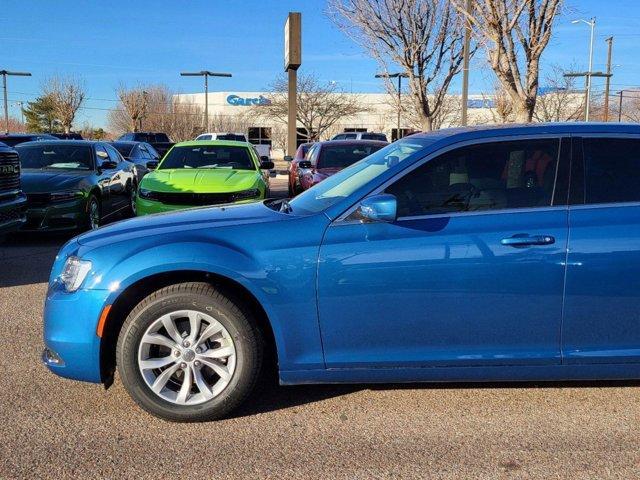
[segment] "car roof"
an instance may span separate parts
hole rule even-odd
[[[206,146],[235,146],[254,147],[251,143],[247,142],[227,140],[200,140],[198,141],[194,140],[189,141],[181,142],[175,144],[174,147],[180,147],[199,146],[197,147]]]
[[[332,140],[317,142],[320,146],[335,145],[379,145],[384,146],[389,144],[385,141],[376,140],[362,139],[346,139],[344,140]]]
[[[45,145],[85,145],[92,146],[96,144],[104,144],[110,142],[91,140],[85,140],[63,139],[58,139],[52,140],[46,139],[48,140],[41,140],[30,142],[25,142],[16,146],[22,146]]]
[[[116,140],[114,141],[110,141],[104,142],[114,145],[127,145],[134,146],[140,144],[147,144],[148,142],[139,141],[125,140]]]
[[[52,139],[58,138],[48,133],[9,133],[7,134],[0,134],[0,138],[20,138],[43,137],[48,137]]]
[[[505,136],[555,134],[579,134],[602,133],[606,134],[625,133],[640,134],[640,124],[627,123],[581,122],[561,122],[559,123],[521,124],[489,125],[451,128],[413,134],[404,138],[420,138],[435,141],[447,139],[458,141],[463,141],[467,139],[488,138]]]

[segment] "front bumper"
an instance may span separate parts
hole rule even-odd
[[[28,205],[26,216],[26,223],[23,225],[22,230],[29,231],[62,231],[75,230],[84,226],[87,220],[86,203],[84,199],[75,199],[67,201],[41,206],[34,206]]]
[[[20,193],[8,199],[2,199],[0,196],[0,233],[5,233],[16,229],[25,223],[26,219],[25,212],[27,203],[26,196],[22,193]]]
[[[54,285],[47,294],[44,312],[44,338],[45,350],[42,359],[47,368],[57,375],[72,379],[98,383],[102,382],[100,367],[100,338],[95,334],[100,315],[110,293],[108,290],[79,290],[73,293],[68,293]]]

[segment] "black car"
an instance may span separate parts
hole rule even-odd
[[[135,194],[137,182],[133,164],[123,159],[114,147],[105,142],[64,140],[22,143],[16,149],[20,155],[22,166],[22,185],[27,197],[27,220],[23,230],[43,230],[50,231],[98,228],[104,220],[121,213],[135,214]]]
[[[21,190],[20,169],[20,163],[18,154],[14,149],[9,147],[3,143],[0,143],[0,235],[16,229],[25,222],[26,197]]]
[[[174,144],[170,139],[166,133],[158,132],[129,132],[120,136],[117,141],[128,141],[145,142],[151,144],[160,155],[162,158],[166,153]]]
[[[81,134],[76,132],[71,132],[67,133],[53,133],[49,134],[59,139],[72,140],[83,140],[83,138]]]
[[[16,133],[12,134],[6,134],[0,135],[0,142],[1,142],[10,147],[14,147],[19,144],[27,142],[46,140],[56,140],[57,138],[53,135],[42,133]]]
[[[111,143],[125,159],[135,164],[135,167],[138,181],[140,181],[144,175],[150,171],[155,169],[161,157],[154,147],[148,143],[144,142],[128,141],[116,141]]]

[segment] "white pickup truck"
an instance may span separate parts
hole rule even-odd
[[[210,133],[204,133],[200,135],[195,138],[196,141],[203,140],[225,140],[240,141],[247,142],[247,137],[244,133],[230,132],[214,132]],[[271,145],[253,144],[260,157],[265,156],[271,158]]]

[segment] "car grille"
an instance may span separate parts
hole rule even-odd
[[[49,205],[51,197],[49,193],[27,193],[27,203],[29,207],[33,207],[44,206]]]
[[[15,191],[20,189],[20,164],[18,154],[11,152],[0,152],[0,194],[11,191]]]
[[[165,204],[178,205],[198,206],[223,204],[236,202],[237,195],[235,192],[227,193],[179,193],[153,192],[151,199]]]

